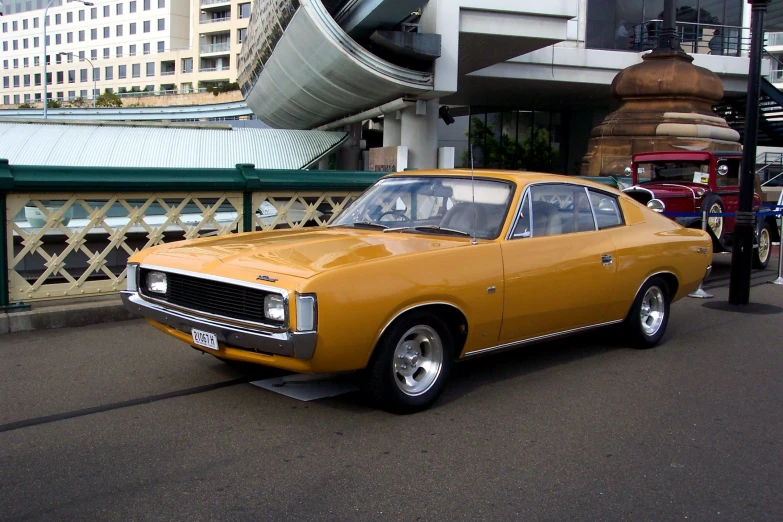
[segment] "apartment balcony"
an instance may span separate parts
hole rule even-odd
[[[222,67],[212,67],[206,66],[208,67],[203,67],[199,68],[199,72],[218,72],[223,71],[228,72],[231,68],[226,66]]]
[[[168,70],[164,71],[161,71],[160,74],[162,76],[170,76],[175,74],[175,71],[173,70]]]
[[[213,7],[229,5],[231,0],[201,0],[200,5],[202,7],[210,8]]]
[[[204,44],[200,46],[200,50],[201,54],[229,54],[231,45],[230,42],[222,42],[224,43]]]
[[[199,23],[202,24],[209,24],[229,21],[231,20],[231,16],[229,15],[227,16],[218,17],[212,18],[200,18]]]

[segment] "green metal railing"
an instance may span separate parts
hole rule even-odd
[[[219,226],[215,220],[208,234],[219,234],[283,226],[300,227],[306,223],[324,225],[350,201],[384,174],[375,172],[276,170],[257,169],[251,164],[239,164],[233,169],[180,169],[65,167],[10,165],[8,161],[0,159],[0,206],[5,217],[0,234],[0,311],[12,308],[25,297],[28,301],[115,291],[124,280],[124,274],[113,274],[104,267],[110,249],[123,249],[128,256],[136,246],[126,243],[126,238],[133,233],[138,237],[149,237],[148,245],[171,237],[166,228],[182,228],[174,239],[204,235],[203,223],[195,225],[182,219],[186,208],[204,222],[215,219],[216,213],[228,211],[234,220]],[[47,268],[37,281],[23,281],[18,270],[22,256],[39,256],[38,262]],[[88,264],[87,275],[68,274],[65,256],[77,254]],[[90,228],[90,232],[68,227],[68,220],[77,213]],[[38,212],[42,222],[35,227],[20,217],[23,213],[20,209]],[[85,282],[91,274],[103,279],[104,288],[98,289]],[[64,250],[54,254],[44,249],[56,240]],[[258,213],[261,203],[274,212],[272,219]],[[59,291],[47,292],[52,278],[59,278]],[[327,218],[320,219],[315,206],[325,207],[330,211]],[[101,245],[89,244],[90,234],[103,236]],[[118,212],[123,214],[124,224],[109,224]],[[149,225],[150,216],[161,219],[162,224]],[[74,291],[60,291],[64,285]],[[290,217],[297,211],[299,218]]]

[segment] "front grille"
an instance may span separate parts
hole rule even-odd
[[[168,285],[166,296],[149,292],[146,287],[146,277],[150,270],[142,269],[139,286],[141,293],[148,297],[165,301],[173,305],[197,311],[243,321],[262,323],[278,326],[284,326],[283,321],[274,321],[266,318],[264,314],[264,299],[270,292],[259,289],[201,278],[166,272]]]

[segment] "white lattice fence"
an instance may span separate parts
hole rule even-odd
[[[214,235],[228,234],[242,229],[242,192],[222,193],[182,193],[145,193],[7,194],[6,222],[8,227],[9,296],[12,300],[31,301],[115,293],[125,287],[125,263],[130,255],[138,250],[168,241]]]
[[[300,228],[307,226],[325,226],[362,192],[341,192],[302,191],[289,193],[269,192],[253,193],[253,208],[257,209],[254,218],[254,227],[265,230],[283,227]]]

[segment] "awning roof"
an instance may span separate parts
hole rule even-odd
[[[0,122],[0,158],[8,159],[11,164],[28,165],[175,168],[233,168],[238,164],[253,164],[260,169],[299,169],[309,166],[340,145],[346,138],[346,133],[342,132],[233,128],[226,126],[205,128],[196,126],[173,125],[38,123],[23,123],[6,120]]]

